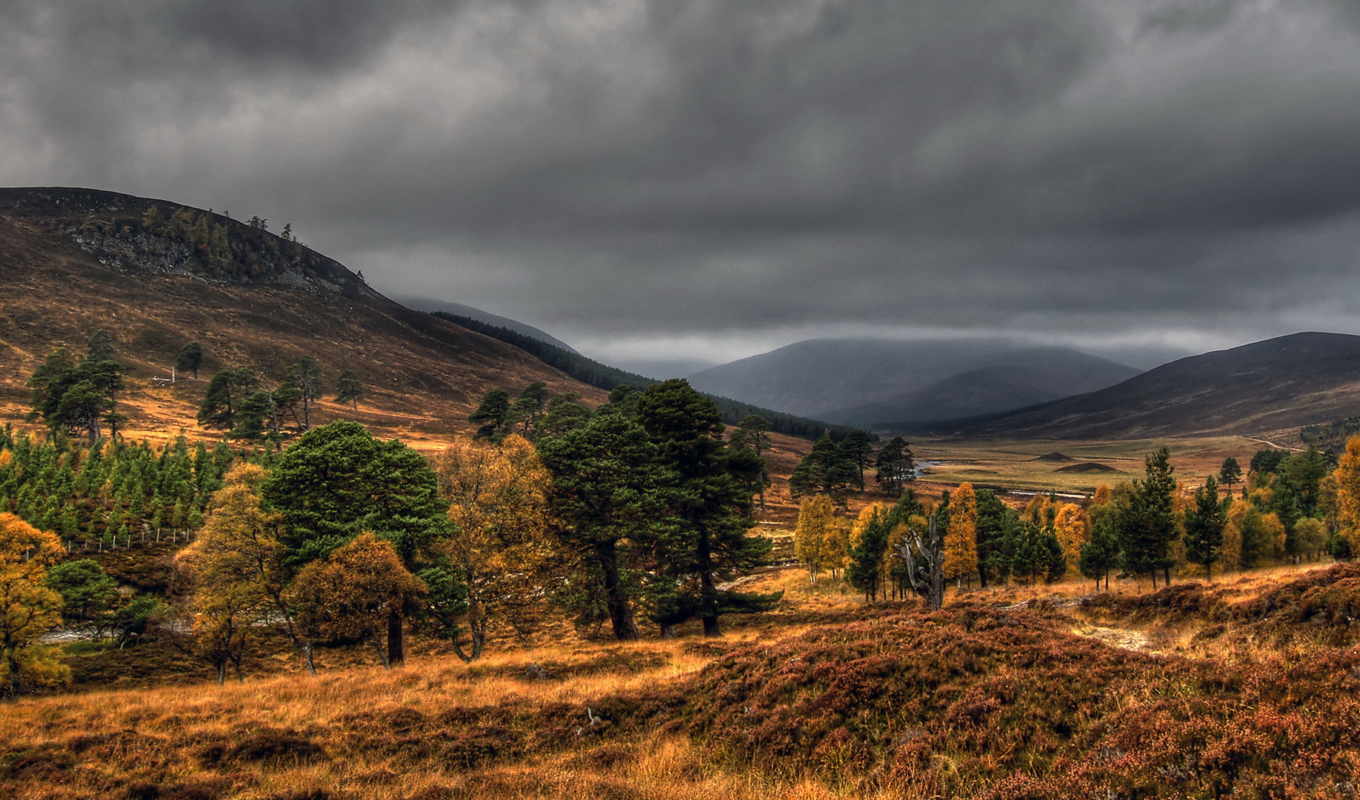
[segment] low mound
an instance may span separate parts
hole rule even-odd
[[[1033,460],[1044,462],[1069,462],[1075,459],[1059,451],[1053,451],[1039,456]]]
[[[1354,623],[1360,616],[1360,564],[1348,563],[1310,571],[1245,600],[1238,599],[1236,585],[1225,582],[1211,584],[1192,582],[1177,584],[1149,594],[1133,596],[1100,595],[1085,601],[1085,607],[1142,623],[1195,621],[1211,624],[1200,635],[1211,637],[1230,635],[1280,642],[1286,642],[1305,637],[1319,643],[1334,646],[1349,646],[1360,643],[1360,626]]]
[[[1121,471],[1111,466],[1095,462],[1082,462],[1054,470],[1058,473],[1121,473]]]
[[[1194,796],[1341,796],[1360,776],[1360,765],[1336,744],[1348,740],[1360,716],[1360,652],[1332,651],[1303,663],[1274,662],[1252,666],[1251,674],[1223,664],[1141,654],[1070,636],[1032,612],[1007,612],[965,607],[931,615],[911,614],[813,632],[799,638],[731,654],[701,673],[691,690],[690,730],[731,763],[777,772],[795,763],[866,794],[894,786],[904,795],[990,798]]]

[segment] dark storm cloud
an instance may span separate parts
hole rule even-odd
[[[968,331],[1094,342],[1107,348],[1211,346],[1303,328],[1356,329],[1353,293],[1360,211],[1360,13],[1352,0],[754,0],[574,0],[358,2],[31,2],[9,9],[0,36],[0,182],[96,185],[291,221],[307,240],[397,293],[425,292],[522,317],[606,354],[728,356],[810,334]]]

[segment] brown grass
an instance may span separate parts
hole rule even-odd
[[[748,585],[757,590],[783,589],[787,602],[770,614],[730,618],[727,637],[604,643],[576,640],[494,653],[470,666],[446,656],[424,656],[391,671],[368,667],[335,668],[315,677],[290,674],[219,686],[203,683],[24,700],[0,709],[0,795],[21,798],[132,797],[352,798],[641,798],[1058,797],[1112,791],[1117,796],[1150,796],[1155,786],[1182,795],[1333,797],[1360,774],[1360,765],[1329,742],[1359,719],[1360,652],[1319,639],[1270,646],[1254,624],[1302,620],[1319,629],[1347,628],[1340,617],[1301,613],[1327,592],[1331,606],[1360,599],[1359,567],[1281,569],[1167,592],[1208,593],[1218,605],[1164,607],[1170,594],[1139,593],[1130,585],[1102,605],[1081,600],[1089,584],[1058,585],[1027,595],[1013,587],[963,593],[938,615],[923,614],[912,604],[865,607],[844,587],[793,568],[763,573]],[[1193,635],[1214,625],[1225,629],[1209,640]]]

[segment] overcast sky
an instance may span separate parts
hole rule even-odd
[[[1360,2],[1351,0],[348,0],[204,0],[9,0],[0,14],[0,185],[88,185],[290,222],[303,241],[363,272],[377,289],[464,302],[541,326],[597,357],[738,357],[809,336],[997,334],[1073,343],[1138,360],[1137,348],[1195,351],[1298,330],[1360,330]]]

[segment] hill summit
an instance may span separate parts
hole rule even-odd
[[[206,381],[183,380],[163,385],[179,348],[191,340],[202,344],[204,378],[223,367],[250,367],[267,380],[280,380],[295,361],[309,355],[321,363],[323,387],[332,385],[342,369],[355,371],[364,387],[364,400],[355,408],[323,403],[322,418],[344,414],[385,434],[419,442],[469,428],[466,416],[489,388],[517,389],[540,380],[554,393],[575,393],[599,401],[604,393],[562,374],[520,349],[432,315],[406,308],[372,289],[359,273],[287,236],[268,231],[263,220],[242,222],[220,214],[165,201],[90,189],[0,189],[0,272],[11,294],[0,320],[0,411],[14,419],[26,411],[26,378],[55,345],[81,346],[96,329],[110,332],[120,359],[130,367],[122,412],[129,416],[130,430],[156,437],[196,428],[195,415]]]

